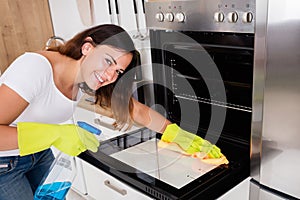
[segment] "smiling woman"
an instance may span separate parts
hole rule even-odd
[[[53,156],[49,147],[53,145],[61,151],[72,156],[75,156],[86,150],[97,151],[99,143],[95,136],[74,124],[57,125],[70,119],[82,95],[82,91],[88,91],[100,95],[112,93],[112,88],[106,87],[121,78],[122,74],[131,69],[139,63],[139,54],[135,49],[132,41],[128,34],[120,27],[113,25],[102,25],[85,30],[72,39],[60,46],[37,52],[27,52],[18,57],[7,69],[0,78],[0,165],[0,200],[18,199],[31,200],[35,191],[43,176],[53,161]],[[119,100],[130,99],[132,77],[122,81],[126,83],[123,89],[119,90]],[[124,110],[126,119],[130,118],[128,112],[128,101]],[[13,192],[13,188],[22,188],[22,191]],[[17,180],[10,178],[13,176],[21,177]],[[20,168],[25,169],[20,172]]]
[[[111,107],[118,128],[122,128],[126,123],[131,127],[132,121],[133,103],[131,98],[132,94],[132,84],[134,80],[134,67],[140,64],[140,57],[139,53],[135,48],[133,42],[127,32],[124,31],[121,27],[113,25],[100,25],[81,32],[68,41],[63,45],[48,49],[48,51],[59,52],[60,54],[74,59],[80,61],[80,66],[78,70],[79,76],[74,82],[79,83],[79,87],[85,92],[91,95],[96,95],[96,103],[102,106]],[[121,78],[123,74],[130,71],[132,72],[126,75],[126,78]],[[119,82],[120,87],[114,87]],[[111,103],[113,99],[115,103]],[[113,90],[115,95],[113,96]]]
[[[82,91],[96,96],[96,104],[110,108],[117,127],[121,130],[125,126],[130,127],[133,121],[156,132],[163,133],[162,140],[176,143],[187,148],[183,149],[191,153],[202,150],[216,157],[221,155],[220,149],[212,145],[203,149],[203,144],[208,144],[194,134],[185,132],[176,125],[170,126],[171,122],[157,112],[133,99],[132,94],[132,85],[134,78],[136,66],[140,64],[140,56],[127,32],[119,26],[113,25],[100,25],[88,29],[76,35],[64,44],[37,52],[27,52],[17,58],[0,77],[0,196],[1,200],[19,199],[26,200],[32,200],[34,193],[44,174],[49,168],[53,160],[53,156],[50,147],[52,146],[69,155],[76,156],[82,152],[88,150],[96,152],[100,143],[94,135],[74,124],[60,124],[72,118],[74,111],[82,96]],[[16,192],[13,188],[23,188]]]

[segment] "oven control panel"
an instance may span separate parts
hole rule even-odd
[[[255,0],[221,0],[217,1],[205,0],[153,0],[149,0],[145,5],[147,26],[152,29],[163,29],[185,31],[206,31],[229,32],[254,33],[255,15]]]

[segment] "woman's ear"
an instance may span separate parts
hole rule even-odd
[[[83,55],[87,55],[87,54],[90,50],[94,48],[92,44],[90,42],[86,42],[82,45],[81,50]]]

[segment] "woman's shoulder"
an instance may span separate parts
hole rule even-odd
[[[26,52],[22,55],[26,58],[25,59],[32,63],[43,65],[51,66],[51,64],[47,57],[41,52]]]
[[[42,82],[46,82],[50,81],[53,76],[52,69],[50,62],[42,55],[38,53],[32,52],[26,52],[21,55],[14,60],[6,70],[1,77],[1,82],[7,83],[18,82],[29,83],[29,82],[37,84],[41,84]]]
[[[31,52],[26,52],[15,59],[11,64],[5,71],[1,77],[0,84],[4,84],[6,85],[15,91],[27,101],[30,102],[34,97],[38,95],[51,85],[49,83],[52,79],[53,75],[52,74],[52,70],[51,65],[47,59],[43,56],[37,53]]]
[[[21,55],[12,63],[10,67],[15,68],[18,70],[25,71],[29,72],[27,71],[35,72],[36,74],[42,72],[42,71],[51,72],[51,64],[46,57],[39,53],[35,52],[25,52],[25,53]]]

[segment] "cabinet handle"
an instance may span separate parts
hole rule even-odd
[[[118,187],[111,184],[109,180],[105,180],[104,183],[105,185],[119,193],[124,196],[125,194],[126,196],[127,192],[125,189],[118,188]]]

